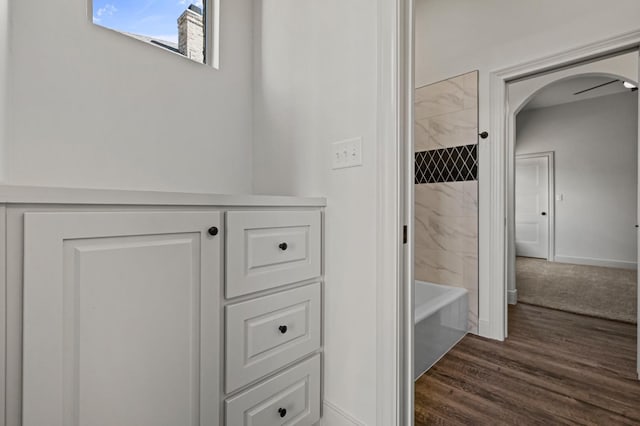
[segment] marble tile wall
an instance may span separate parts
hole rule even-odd
[[[469,331],[477,334],[478,320],[478,189],[477,174],[456,177],[452,174],[435,173],[449,178],[427,179],[416,179],[415,194],[416,257],[415,272],[416,279],[433,283],[466,288],[469,292]],[[438,150],[438,156],[447,149],[477,144],[478,126],[478,72],[474,72],[416,89],[416,130],[415,150],[417,159],[431,156]],[[465,155],[477,155],[477,149],[465,150]],[[434,163],[428,167],[439,167]]]
[[[415,98],[415,152],[477,143],[478,125],[478,85],[477,81],[478,73],[474,72],[416,89]]]

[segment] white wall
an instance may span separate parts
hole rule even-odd
[[[489,72],[534,59],[640,28],[640,3],[635,0],[614,0],[606,2],[595,0],[541,0],[533,2],[505,0],[416,0],[416,87],[438,81],[473,70],[480,71],[479,104],[480,131],[488,129],[490,124],[489,95]],[[487,324],[489,313],[489,267],[488,263],[489,241],[489,190],[490,138],[486,141],[480,141],[479,154],[479,187],[480,325]]]
[[[215,70],[114,32],[93,25],[89,18],[89,0],[54,0],[40,2],[10,1],[10,41],[7,139],[3,148],[6,154],[5,181],[11,184],[188,191],[235,192],[250,192],[252,179],[252,0],[221,1],[221,71]]]
[[[7,130],[6,127],[6,108],[7,102],[6,91],[8,87],[7,80],[9,44],[8,42],[9,24],[9,0],[0,0],[0,184],[5,180],[5,142]]]
[[[254,159],[254,187],[256,192],[295,195],[319,195],[329,197],[326,212],[325,399],[334,406],[365,424],[374,425],[376,421],[376,169],[377,24],[376,2],[365,0],[328,0],[319,2],[310,0],[263,0],[256,10],[256,29],[263,35],[256,42],[255,84],[256,92]],[[329,149],[331,142],[363,136],[363,167],[339,170],[330,170]]]
[[[556,255],[558,261],[571,261],[596,264],[608,263],[622,267],[635,267],[637,256],[636,241],[637,179],[638,94],[629,92],[551,107],[522,111],[517,117],[516,132],[516,155],[548,151],[555,151],[555,182],[556,194],[563,194],[564,200],[556,202]]]
[[[376,159],[377,63],[376,1],[249,0],[222,1],[221,70],[217,71],[91,24],[86,0],[52,0],[35,5],[22,1],[11,2],[8,94],[7,137],[0,149],[6,153],[5,184],[189,191],[249,192],[253,187],[257,193],[328,196],[330,202],[326,212],[325,397],[338,409],[370,426],[376,423]],[[328,163],[330,142],[362,135],[364,167],[331,171]]]

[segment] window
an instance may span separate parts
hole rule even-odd
[[[205,4],[209,0],[93,0],[93,23],[169,51],[180,54],[194,61],[201,63],[209,62],[207,55],[207,32],[205,14]],[[217,61],[212,61],[215,67]]]

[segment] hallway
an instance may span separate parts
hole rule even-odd
[[[636,425],[640,423],[640,384],[637,380],[635,355],[636,343],[636,329],[635,325],[572,314],[531,305],[520,304],[509,307],[510,336],[504,343],[469,335],[465,338],[429,371],[416,382],[415,411],[416,425],[549,425],[553,424],[580,425]]]

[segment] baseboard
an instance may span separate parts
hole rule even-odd
[[[514,305],[518,303],[517,302],[518,293],[517,289],[513,289],[515,290],[508,290],[507,293],[508,304]]]
[[[354,417],[338,407],[336,405],[325,400],[323,406],[323,416],[320,422],[320,426],[366,426],[364,423],[354,418]]]
[[[494,338],[491,334],[491,325],[489,320],[479,318],[478,323],[478,335],[481,337],[490,338]]]
[[[583,257],[565,256],[555,255],[555,262],[561,263],[576,264],[581,265],[596,266],[617,268],[624,269],[637,269],[637,263],[635,262],[622,261],[606,259],[590,258]]]

